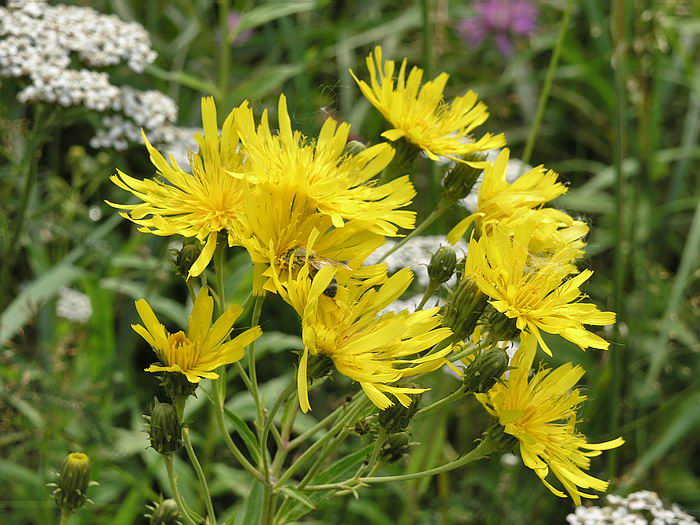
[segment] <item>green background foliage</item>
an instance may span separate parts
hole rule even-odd
[[[596,273],[586,290],[600,307],[619,312],[610,352],[583,352],[559,340],[555,364],[566,359],[585,366],[588,401],[581,427],[594,443],[623,434],[627,445],[594,461],[591,474],[613,480],[612,492],[651,489],[695,513],[700,512],[700,440],[699,319],[700,187],[698,173],[700,118],[700,6],[688,0],[619,0],[611,3],[585,0],[575,2],[531,160],[559,171],[571,190],[556,203],[592,224],[586,262]],[[136,145],[125,152],[91,149],[88,144],[96,116],[75,113],[56,127],[39,161],[39,183],[31,196],[19,253],[1,260],[10,270],[0,329],[0,512],[9,525],[56,523],[57,511],[46,486],[70,450],[89,453],[97,486],[89,490],[94,503],[78,511],[73,524],[144,524],[145,503],[170,492],[161,458],[148,445],[141,415],[159,390],[155,378],[141,371],[152,362],[151,350],[129,327],[137,319],[132,301],[145,296],[173,329],[186,323],[186,287],[173,275],[169,240],[141,234],[103,201],[125,202],[125,194],[107,180],[117,167],[139,178],[153,175],[144,147]],[[522,153],[558,34],[565,1],[540,1],[537,33],[517,43],[513,56],[503,58],[490,43],[471,49],[456,34],[453,23],[471,11],[467,1],[429,0],[325,1],[101,0],[76,2],[145,25],[159,57],[141,76],[119,66],[109,70],[113,83],[163,91],[178,102],[180,126],[198,126],[200,96],[214,95],[221,115],[244,100],[275,113],[278,93],[286,92],[294,125],[312,136],[329,115],[352,123],[354,139],[371,140],[386,124],[361,95],[347,72],[351,68],[365,78],[364,58],[372,45],[382,44],[386,56],[420,65],[431,75],[449,72],[448,98],[474,88],[492,112],[484,131],[504,131],[515,158]],[[386,524],[440,524],[563,523],[572,503],[552,496],[530,470],[498,455],[460,470],[425,479],[362,490],[361,497],[311,502],[319,507],[305,523]],[[201,393],[187,413],[218,510],[233,523],[251,523],[259,494],[220,445],[212,416]],[[412,435],[421,445],[388,472],[413,472],[441,464],[470,449],[489,419],[474,402],[466,402],[431,415]],[[2,80],[0,87],[0,228],[5,255],[20,202],[22,183],[12,161],[39,130],[30,128],[39,110],[16,102],[16,81]],[[289,381],[301,348],[296,317],[281,301],[269,300],[263,312],[265,334],[257,349],[261,387],[268,405]],[[94,313],[84,326],[55,316],[56,293],[62,286],[72,286],[89,295]],[[349,384],[336,377],[315,394],[313,413],[297,420],[295,432],[302,432],[344,400]],[[244,302],[252,282],[246,254],[232,251],[226,271],[228,301]],[[418,221],[431,211],[438,199],[439,182],[426,164],[416,171]],[[252,401],[233,373],[227,390],[237,392],[227,404],[243,436],[255,414]],[[233,8],[243,13],[243,27],[254,30],[251,39],[230,46],[223,37],[222,14]],[[358,436],[338,455],[337,474],[359,463],[368,438]],[[458,381],[434,375],[428,402],[454,391]],[[431,228],[431,233],[443,233],[467,212],[453,210]],[[182,493],[198,494],[193,472],[179,468]],[[100,211],[98,221],[88,218],[89,209]]]

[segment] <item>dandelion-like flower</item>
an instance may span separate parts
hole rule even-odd
[[[476,394],[477,398],[489,413],[497,417],[504,431],[518,439],[522,458],[525,465],[533,470],[550,491],[560,497],[566,497],[563,491],[557,489],[546,480],[550,471],[556,476],[577,505],[581,505],[581,497],[597,499],[596,495],[584,493],[579,489],[607,490],[608,482],[596,478],[583,471],[590,469],[590,458],[600,455],[602,451],[618,447],[625,442],[621,437],[613,440],[597,444],[588,443],[587,438],[576,430],[578,407],[586,398],[575,386],[585,372],[582,368],[568,363],[553,370],[541,368],[528,380],[538,341],[533,336],[525,336],[511,364],[510,376],[505,382],[497,384],[485,394]]]
[[[234,324],[243,311],[241,305],[232,305],[211,325],[214,303],[206,288],[202,288],[197,295],[189,320],[187,332],[179,331],[171,335],[158,320],[147,301],[143,299],[136,301],[136,307],[143,324],[132,325],[133,329],[146,340],[155,352],[161,364],[154,364],[147,368],[147,372],[173,372],[183,374],[190,383],[199,383],[202,378],[215,379],[219,377],[213,370],[220,366],[233,363],[241,359],[244,355],[245,347],[263,334],[259,326],[248,329],[231,340],[226,340],[231,332]]]
[[[132,205],[108,203],[115,207],[130,211],[120,214],[139,225],[140,231],[162,236],[177,235],[196,238],[205,245],[200,256],[191,267],[188,275],[196,276],[202,273],[213,257],[219,232],[228,232],[228,244],[234,246],[233,222],[239,211],[241,181],[227,172],[240,169],[244,157],[237,149],[238,143],[233,113],[225,120],[220,138],[213,98],[203,98],[202,103],[202,115],[204,134],[195,137],[199,146],[199,153],[190,155],[192,173],[185,172],[171,156],[170,164],[150,143],[144,134],[144,141],[160,178],[139,180],[120,171],[110,178],[116,185],[130,192],[144,202]]]
[[[583,324],[596,325],[609,325],[615,322],[615,313],[599,311],[596,305],[582,301],[587,297],[578,289],[593,274],[589,269],[571,276],[570,263],[575,246],[558,250],[546,258],[532,258],[528,249],[535,225],[531,223],[511,236],[499,229],[483,234],[478,241],[473,239],[469,245],[465,275],[474,281],[481,291],[491,298],[490,303],[497,310],[515,321],[518,329],[534,335],[545,352],[551,355],[551,351],[541,336],[541,331],[559,335],[582,348],[608,349],[608,342],[584,328]]]
[[[419,359],[416,354],[436,344],[451,335],[451,330],[440,326],[439,308],[432,308],[412,313],[406,312],[378,314],[381,310],[399,297],[408,287],[412,279],[412,272],[406,268],[386,280],[380,287],[375,289],[365,281],[341,283],[334,299],[323,294],[336,273],[333,267],[322,268],[311,281],[308,277],[309,268],[305,265],[295,279],[290,280],[285,298],[301,316],[304,347],[298,370],[298,389],[300,405],[304,412],[310,410],[307,383],[307,364],[309,356],[323,355],[331,359],[339,372],[358,382],[371,401],[382,410],[395,404],[386,394],[394,396],[403,406],[410,406],[411,400],[408,394],[418,394],[428,389],[392,385],[402,378],[437,369],[445,363],[444,357],[452,348],[447,348]]]
[[[370,84],[360,80],[350,71],[364,95],[394,127],[381,135],[394,142],[402,137],[424,150],[431,160],[438,160],[438,154],[456,160],[461,160],[456,157],[503,146],[505,142],[503,134],[493,135],[489,132],[476,141],[470,134],[488,118],[487,108],[472,90],[448,103],[444,101],[443,92],[450,75],[443,73],[422,85],[423,69],[414,66],[406,78],[407,60],[403,60],[395,80],[395,62],[390,60],[383,62],[381,47],[377,46],[365,61],[370,75]]]
[[[580,240],[588,233],[588,227],[584,221],[575,220],[563,211],[541,206],[567,192],[567,187],[557,180],[557,173],[539,166],[528,171],[512,183],[507,182],[506,175],[510,151],[505,148],[492,164],[485,169],[483,180],[479,188],[476,211],[456,225],[447,236],[448,241],[454,244],[463,236],[474,221],[481,232],[488,232],[496,228],[503,230],[512,235],[526,227],[528,223],[536,223],[530,243],[530,251],[539,254],[547,254],[571,245],[575,242],[577,249],[573,253],[574,257],[580,257],[584,243]]]

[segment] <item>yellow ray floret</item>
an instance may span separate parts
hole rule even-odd
[[[404,269],[388,279],[378,288],[371,287],[366,281],[352,281],[341,283],[335,298],[330,298],[323,294],[336,273],[333,267],[322,268],[311,281],[308,276],[309,269],[306,265],[287,286],[288,293],[285,298],[301,316],[304,351],[298,368],[298,387],[300,406],[305,413],[310,409],[307,384],[307,365],[309,356],[323,355],[331,359],[339,372],[358,382],[371,401],[382,410],[394,404],[387,394],[393,395],[404,407],[410,405],[411,399],[408,394],[420,393],[428,389],[397,386],[393,384],[402,378],[437,369],[445,363],[444,356],[449,352],[450,347],[420,359],[416,354],[431,347],[451,335],[450,328],[441,328],[438,307],[412,313],[407,312],[379,314],[381,310],[399,297],[410,284],[413,275],[409,269]]]
[[[521,345],[512,362],[510,376],[504,383],[497,384],[486,394],[476,394],[477,398],[487,410],[498,419],[505,432],[518,439],[522,458],[525,465],[533,470],[549,490],[559,497],[566,497],[565,493],[553,486],[546,479],[550,471],[556,476],[577,506],[581,504],[581,498],[597,498],[597,496],[583,492],[579,489],[607,490],[608,482],[596,478],[583,471],[590,469],[590,458],[600,455],[602,451],[618,447],[625,442],[621,437],[607,442],[596,444],[589,443],[584,435],[576,431],[578,406],[587,398],[575,386],[583,375],[583,369],[568,363],[554,370],[540,369],[528,380],[538,341],[533,336],[523,336]]]
[[[557,334],[585,349],[589,347],[608,350],[609,342],[585,329],[583,325],[609,325],[615,323],[615,314],[611,312],[602,312],[592,303],[582,302],[586,297],[578,288],[593,274],[589,269],[570,277],[570,264],[573,248],[564,247],[545,258],[532,258],[528,250],[534,225],[530,224],[511,236],[499,228],[482,235],[479,241],[472,239],[469,245],[465,276],[472,279],[483,293],[491,298],[490,302],[494,308],[509,318],[515,319],[518,330],[534,334],[545,352],[552,354],[542,337],[540,331]]]
[[[505,142],[504,136],[488,134],[475,141],[470,134],[488,118],[487,108],[472,90],[448,103],[443,99],[443,92],[449,76],[445,72],[421,85],[424,70],[414,66],[406,78],[407,60],[403,60],[395,80],[395,62],[390,60],[383,61],[381,47],[377,46],[365,61],[370,75],[370,84],[360,80],[350,71],[364,95],[373,106],[378,109],[393,128],[383,133],[384,137],[392,141],[404,138],[424,150],[431,159],[438,160],[438,154],[452,158],[503,146]]]
[[[511,183],[505,179],[510,152],[505,148],[493,163],[484,170],[483,182],[479,188],[476,212],[460,222],[447,236],[449,242],[456,243],[466,232],[472,222],[476,221],[476,225],[479,230],[488,232],[495,228],[499,228],[512,235],[530,221],[537,224],[530,242],[530,252],[544,254],[556,251],[566,245],[577,244],[576,256],[581,256],[584,243],[581,239],[588,233],[588,226],[584,222],[574,219],[564,212],[553,208],[543,208],[544,204],[555,199],[567,192],[567,187],[558,180],[558,174],[541,166],[533,168]]]
[[[140,226],[139,230],[161,236],[180,235],[187,237],[195,237],[205,245],[200,257],[196,260],[189,272],[191,276],[197,276],[204,270],[210,261],[216,248],[218,232],[229,232],[229,245],[235,244],[231,231],[233,220],[239,212],[240,192],[240,180],[230,176],[227,171],[240,171],[243,158],[237,147],[239,141],[232,112],[224,123],[220,138],[217,122],[216,109],[212,98],[202,98],[202,115],[204,134],[194,136],[199,145],[199,153],[190,155],[192,174],[180,168],[171,156],[170,164],[150,143],[144,134],[144,140],[152,161],[160,178],[141,180],[131,177],[120,171],[110,178],[117,186],[130,192],[140,199],[142,203],[131,205],[108,203],[112,206],[129,211],[121,214]]]
[[[181,373],[192,383],[199,383],[202,378],[215,379],[219,377],[213,370],[220,366],[236,362],[243,357],[246,346],[263,334],[259,326],[247,330],[231,340],[227,340],[235,322],[244,309],[239,305],[235,305],[226,310],[212,326],[213,301],[206,288],[202,288],[197,295],[189,320],[187,333],[181,331],[170,334],[158,320],[147,301],[143,299],[136,301],[137,310],[144,324],[131,325],[133,329],[149,343],[158,357],[160,364],[152,365],[145,370],[151,372],[170,372]]]
[[[251,109],[245,106],[237,110],[236,120],[245,154],[245,173],[232,172],[235,177],[244,177],[253,184],[261,184],[271,191],[303,198],[313,212],[328,216],[335,228],[342,228],[347,221],[354,221],[361,229],[383,235],[396,236],[399,228],[414,228],[415,212],[400,209],[410,203],[416,192],[407,176],[379,186],[375,178],[391,161],[394,155],[394,149],[386,143],[372,146],[355,155],[344,154],[350,127],[344,123],[338,124],[332,119],[326,120],[317,139],[310,141],[299,132],[293,130],[287,109],[286,100],[283,94],[279,100],[278,117],[280,130],[274,134],[270,130],[267,111],[263,113],[260,123],[256,128]]]

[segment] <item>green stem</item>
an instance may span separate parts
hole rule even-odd
[[[567,32],[574,4],[574,0],[567,0],[564,10],[562,21],[556,43],[554,47],[537,107],[536,112],[521,159],[527,165],[530,161],[534,146],[544,114],[545,109],[549,96],[555,72]]]
[[[219,316],[223,314],[226,308],[225,293],[225,279],[224,275],[225,257],[225,245],[218,243],[216,248],[214,257],[215,261],[215,277],[217,297],[218,313]]]
[[[182,438],[189,458],[194,468],[198,478],[204,498],[210,525],[216,525],[216,520],[211,497],[205,474],[192,446],[189,434],[189,429],[187,426],[183,426],[182,431]]]
[[[332,422],[335,418],[339,416],[344,407],[341,406],[332,412],[322,420],[320,421],[310,429],[296,437],[296,438],[289,443],[288,450],[292,450],[314,435],[320,430]]]
[[[494,444],[488,439],[484,439],[477,447],[467,454],[456,460],[435,468],[424,471],[402,475],[374,477],[363,477],[359,478],[359,482],[363,484],[372,484],[399,481],[407,481],[435,475],[456,469],[473,462],[484,458],[496,450]],[[310,485],[303,488],[308,491],[342,490],[347,488],[354,480],[351,478],[343,482],[330,484],[316,485]]]
[[[415,415],[415,419],[422,417],[429,413],[441,408],[469,394],[463,386],[451,394],[435,402],[428,406],[418,410]]]
[[[217,424],[219,431],[223,438],[228,449],[243,468],[256,478],[262,481],[265,480],[263,476],[245,457],[232,440],[225,426],[224,415],[224,410],[223,399],[219,397],[219,392],[217,388],[212,388],[213,401],[215,408],[215,412]]]
[[[275,512],[275,495],[273,491],[272,487],[269,483],[265,483],[262,508],[260,525],[272,525]]]
[[[59,525],[68,525],[72,517],[73,513],[68,511],[61,511],[60,517],[60,521]]]
[[[423,310],[422,309],[430,298],[434,293],[437,289],[439,285],[431,280],[427,288],[426,289],[422,298],[415,311]]]
[[[442,199],[437,206],[424,221],[406,236],[392,248],[382,255],[378,262],[381,263],[390,255],[402,247],[414,237],[420,234],[434,222],[448,209],[453,205],[455,201],[446,199]]]
[[[450,356],[447,358],[453,363],[463,358],[473,354],[477,352],[482,349],[491,345],[491,341],[483,341],[475,345],[470,345],[465,349]]]
[[[262,426],[264,416],[262,410],[262,404],[259,395],[259,391],[257,379],[255,356],[255,342],[252,342],[249,346],[247,351],[248,357],[248,370],[250,382],[251,394],[252,394],[256,405],[258,416],[258,424]],[[258,325],[260,318],[265,295],[256,296],[251,319],[251,327]]]
[[[173,458],[171,454],[165,454],[164,459],[166,469],[174,499],[176,500],[180,513],[186,519],[190,525],[196,525],[196,523],[190,516],[182,499],[178,489],[173,469]]]
[[[296,378],[292,377],[291,381],[281,394],[279,395],[270,411],[267,415],[260,437],[260,443],[262,454],[267,456],[267,439],[270,429],[274,422],[274,418],[279,409],[282,405],[296,389]],[[269,463],[267,459],[264,459],[263,464],[263,473],[265,477],[269,479]]]

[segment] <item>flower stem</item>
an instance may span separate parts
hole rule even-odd
[[[205,474],[192,446],[189,434],[189,429],[187,426],[183,426],[182,431],[182,438],[189,458],[194,468],[200,483],[205,502],[209,521],[208,520],[209,525],[215,525],[217,524],[212,502]]]
[[[225,293],[225,280],[224,276],[225,256],[225,245],[218,243],[215,252],[215,275],[216,289],[218,301],[217,300],[218,310],[218,316],[222,315],[226,308]]]
[[[430,298],[438,288],[438,285],[431,281],[427,287],[421,300],[415,310],[416,311],[422,310],[422,309]]]
[[[260,439],[261,453],[267,457],[267,438],[271,427],[274,423],[274,418],[279,409],[282,405],[296,389],[296,382],[295,377],[292,377],[291,381],[281,394],[279,395],[270,411],[267,415],[261,434]],[[269,478],[269,471],[268,460],[264,458],[263,465],[263,473],[266,478]]]
[[[73,513],[71,512],[65,511],[61,511],[59,525],[68,525],[72,517]]]
[[[574,4],[574,0],[567,0],[564,10],[562,21],[556,43],[554,47],[538,103],[535,115],[521,159],[527,165],[530,161],[534,146],[544,114],[545,109],[553,81],[554,75],[556,69],[567,32]]]
[[[466,389],[462,386],[460,388],[451,394],[435,402],[428,406],[418,410],[415,415],[415,419],[422,417],[429,413],[441,408],[467,395]]]
[[[184,516],[190,525],[196,525],[196,521],[192,519],[187,511],[184,501],[182,499],[178,489],[173,469],[173,459],[172,454],[167,454],[163,456],[165,462],[167,474],[171,485],[171,490],[176,501],[181,515]]]
[[[442,199],[437,206],[423,222],[385,253],[381,257],[378,262],[381,263],[390,255],[402,247],[414,237],[420,234],[432,224],[448,209],[454,204],[454,201],[450,199]]]

